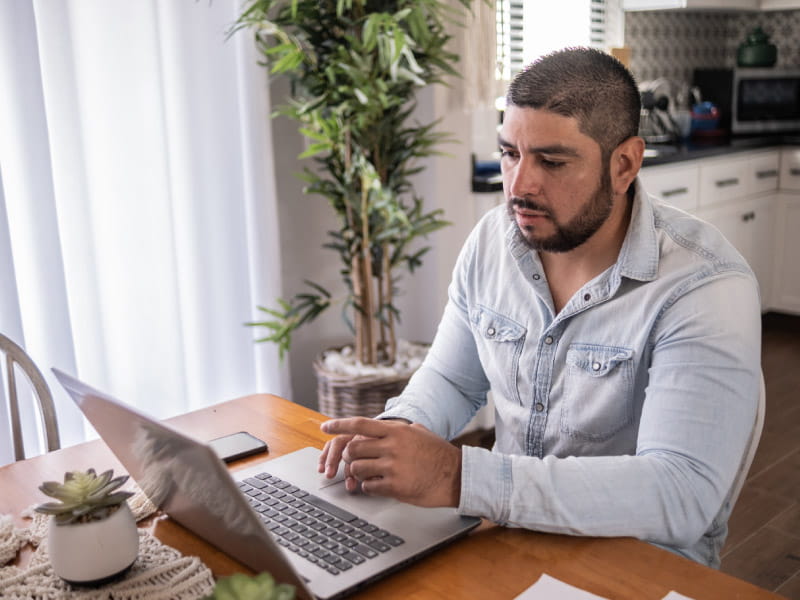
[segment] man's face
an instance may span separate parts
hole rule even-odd
[[[511,106],[506,111],[500,135],[501,162],[505,198],[510,217],[516,222],[524,238],[533,249],[552,252],[567,252],[583,244],[606,222],[613,205],[613,196],[608,168],[603,164],[600,147],[594,140],[579,131],[577,120],[544,110]]]

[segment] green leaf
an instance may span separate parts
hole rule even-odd
[[[262,573],[252,576],[241,573],[236,574],[218,579],[211,596],[207,596],[204,600],[292,600],[295,596],[295,588],[286,584],[277,584],[272,576],[268,573]]]
[[[327,143],[329,138],[325,134],[306,127],[299,128],[299,132],[306,137]]]
[[[296,69],[303,61],[304,55],[298,50],[296,49],[292,52],[287,52],[272,64],[272,72],[278,74]]]
[[[319,154],[330,150],[330,144],[326,143],[313,143],[315,144],[310,144],[306,150],[300,154],[298,158],[305,158]]]

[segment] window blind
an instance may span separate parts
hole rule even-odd
[[[567,46],[589,46],[603,49],[622,45],[624,38],[624,14],[620,0],[561,0],[557,3],[550,2],[515,0],[496,0],[497,53],[498,66],[496,72],[498,78],[508,80],[521,70],[525,65],[543,54]]]

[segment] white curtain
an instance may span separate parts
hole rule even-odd
[[[46,375],[56,401],[62,445],[71,445],[91,435],[78,411],[49,372],[56,366],[160,419],[257,391],[287,395],[286,365],[280,366],[274,347],[254,343],[255,332],[243,324],[254,317],[254,307],[280,295],[280,257],[271,153],[266,75],[248,32],[225,36],[242,7],[238,0],[0,0],[0,330],[25,348]],[[11,460],[6,401],[0,402],[0,465]],[[26,410],[26,431],[36,433],[36,418]]]

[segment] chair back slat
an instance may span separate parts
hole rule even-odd
[[[60,440],[57,423],[57,417],[51,392],[41,372],[33,361],[21,347],[4,335],[0,333],[0,351],[6,354],[5,360],[8,388],[9,415],[11,420],[12,437],[15,460],[25,459],[25,455],[19,406],[19,398],[15,365],[25,374],[31,386],[38,404],[38,411],[45,437],[47,452],[60,449]]]

